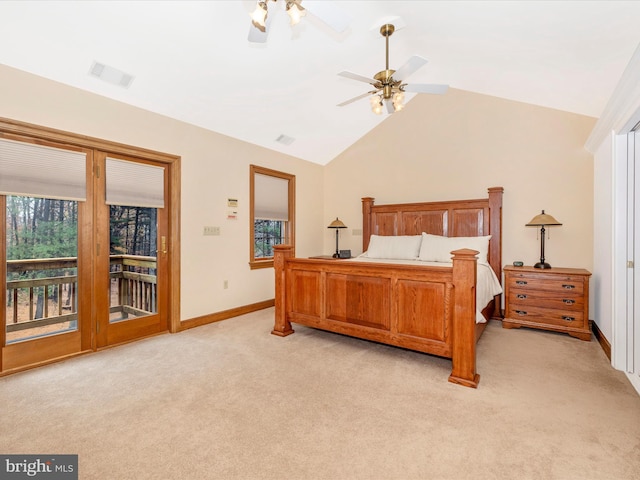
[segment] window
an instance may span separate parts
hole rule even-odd
[[[250,265],[252,269],[269,267],[273,266],[273,245],[286,244],[295,246],[295,230],[294,226],[295,210],[295,176],[285,173],[257,166],[251,164],[250,169]]]

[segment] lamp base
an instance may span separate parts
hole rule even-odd
[[[534,268],[545,269],[550,269],[551,267],[548,263],[544,262],[539,262],[534,265]]]

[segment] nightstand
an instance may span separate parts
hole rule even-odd
[[[333,260],[342,260],[341,258],[335,257],[331,255],[321,255],[317,256],[312,256],[307,258],[314,259]]]
[[[585,269],[563,268],[539,269],[528,266],[518,267],[508,265],[504,267],[506,310],[502,328],[512,328],[527,327],[566,333],[582,340],[588,341],[592,338],[589,326],[589,280],[591,273]]]

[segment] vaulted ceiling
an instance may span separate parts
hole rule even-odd
[[[390,39],[390,68],[396,69],[414,54],[430,61],[406,80],[410,83],[433,83],[596,117],[600,115],[640,41],[640,1],[361,1],[303,0],[308,13],[297,26],[290,27],[283,0],[268,2],[270,24],[266,44],[249,43],[250,14],[255,8],[255,1],[6,1],[0,1],[0,63],[318,164],[326,164],[389,116],[373,114],[366,98],[339,108],[336,104],[371,90],[367,84],[336,75],[345,70],[368,77],[385,68],[385,41],[379,32],[380,25],[391,22],[398,28]],[[95,61],[134,76],[128,89],[108,83],[88,74]],[[339,33],[324,22],[328,18],[346,21],[347,28]],[[277,141],[281,134],[293,140],[288,145]]]

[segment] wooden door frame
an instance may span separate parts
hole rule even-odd
[[[87,149],[105,151],[132,157],[151,160],[161,163],[165,166],[168,179],[168,193],[166,200],[169,210],[167,275],[169,280],[168,285],[167,309],[169,331],[174,333],[180,330],[180,208],[181,186],[181,157],[179,156],[131,146],[97,138],[72,133],[5,118],[0,116],[0,132],[22,136],[36,140],[53,142]],[[96,350],[96,335],[94,321],[90,332],[84,332],[82,336],[82,350]],[[94,171],[87,171],[88,185],[93,182]],[[0,267],[0,274],[6,278],[6,265]],[[95,272],[92,267],[91,279],[93,285]],[[89,225],[84,225],[80,228],[96,228]],[[0,296],[0,300],[6,296],[6,292]],[[0,233],[4,232],[4,227],[0,227]],[[93,239],[94,232],[88,232]],[[0,337],[4,338],[3,332]]]

